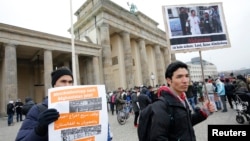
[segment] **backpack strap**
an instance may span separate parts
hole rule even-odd
[[[166,104],[166,113],[167,111],[169,118],[170,116],[169,120],[170,119],[169,123],[170,123],[168,127],[168,129],[171,129],[172,129],[172,128],[174,124],[174,108],[170,106],[169,105],[168,99],[167,101],[164,97],[160,96],[158,99]],[[172,130],[170,130],[168,130],[170,131]]]

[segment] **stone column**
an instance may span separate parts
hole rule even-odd
[[[164,78],[164,74],[165,66],[162,59],[161,54],[160,46],[159,45],[155,45],[154,47],[155,51],[156,67],[157,73],[158,83],[156,81],[156,84],[158,84],[162,85],[163,84],[165,79]]]
[[[95,56],[92,58],[93,66],[93,78],[94,84],[100,84],[100,76],[99,61],[99,57]]]
[[[139,41],[140,57],[141,63],[142,77],[143,85],[147,85],[146,86],[150,85],[150,76],[148,64],[146,49],[145,42],[143,39],[140,39]]]
[[[134,63],[135,66],[133,66],[133,76],[134,80],[133,84],[134,86],[138,86],[142,84],[143,84],[142,79],[142,70],[141,66],[140,51],[138,42],[134,39],[131,39],[131,46],[133,51],[134,51],[133,55],[134,55],[133,57],[134,61],[135,65]]]
[[[18,96],[18,92],[17,87],[18,89],[17,82],[17,65],[16,50],[16,46],[13,44],[5,44],[4,64],[3,77],[3,85],[5,85],[3,88],[4,94],[3,99],[4,97],[7,103],[4,103],[7,104],[9,100],[16,100]],[[6,105],[4,105],[5,108]]]
[[[53,66],[52,51],[50,50],[45,50],[44,53],[44,86],[45,96],[49,95],[48,94],[48,89],[52,87],[51,84],[51,73],[53,70]]]
[[[93,76],[94,72],[93,74],[93,67],[92,58],[87,58],[86,62],[86,66],[87,74],[86,72],[87,85],[89,85],[93,84],[93,78],[94,80]]]
[[[167,67],[171,62],[171,54],[169,48],[165,47],[164,50],[164,58],[165,64],[165,68],[167,68]]]
[[[104,78],[103,71],[104,73],[103,67],[102,54],[102,49],[100,49],[99,52],[99,56],[97,56],[98,58],[99,63],[98,61],[99,65],[100,66],[98,66],[100,71],[99,74],[100,84],[104,84]]]
[[[104,83],[106,86],[106,91],[111,91],[112,85],[111,73],[112,62],[111,51],[110,40],[109,29],[109,25],[105,23],[103,23],[100,27],[100,34],[102,50],[102,55],[103,67]]]
[[[122,39],[124,51],[124,55],[125,69],[126,82],[127,88],[133,88],[132,84],[133,84],[132,76],[133,70],[132,53],[132,51],[130,41],[130,37],[128,32],[123,32],[122,35]]]
[[[87,85],[88,84],[87,77],[88,73],[87,72],[87,59],[85,58],[83,59],[81,59],[81,63],[83,67],[82,68],[81,72],[82,76],[81,80],[83,84],[83,85]]]

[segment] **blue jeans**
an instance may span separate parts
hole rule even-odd
[[[221,95],[220,97],[222,104],[223,110],[226,111],[227,111],[226,99],[226,95]]]
[[[189,103],[192,107],[193,110],[195,110],[195,104],[194,97],[190,97],[192,98],[188,98]]]
[[[215,101],[216,106],[219,111],[221,108],[221,102],[219,101]]]
[[[13,115],[15,114],[12,113],[10,114],[8,114],[8,126],[10,126],[13,122]]]
[[[17,122],[24,120],[22,118],[22,113],[16,113],[16,118]]]

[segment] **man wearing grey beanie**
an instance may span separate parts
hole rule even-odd
[[[17,135],[16,140],[17,141],[48,141],[48,125],[53,122],[59,119],[59,113],[56,109],[52,108],[48,108],[48,100],[47,96],[41,104],[45,107],[41,112],[41,109],[37,106],[33,106],[28,113]],[[61,67],[51,73],[52,83],[51,81],[52,87],[71,86],[73,85],[73,77],[72,73],[69,68],[65,67]]]

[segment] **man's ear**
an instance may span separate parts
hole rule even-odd
[[[172,81],[170,78],[166,78],[166,81],[168,85],[171,85]]]

